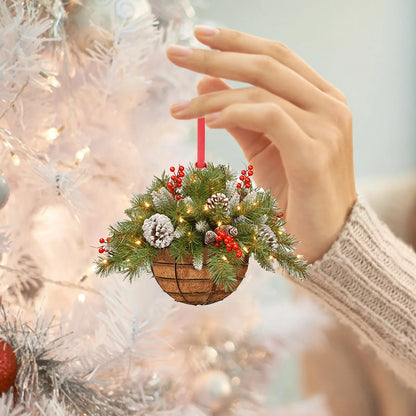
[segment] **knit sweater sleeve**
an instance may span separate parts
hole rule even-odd
[[[309,280],[299,282],[300,285],[323,301],[341,320],[357,332],[364,343],[372,347],[380,358],[404,381],[416,388],[416,254],[411,248],[395,237],[385,224],[381,222],[365,200],[359,196],[350,215],[337,240],[323,258],[315,262],[312,266]]]

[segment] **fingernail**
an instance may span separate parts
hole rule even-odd
[[[219,118],[220,114],[220,112],[214,112],[216,113],[212,113],[205,116],[205,120],[207,124],[208,124],[212,123]]]
[[[189,55],[192,51],[192,49],[190,48],[177,45],[171,45],[170,47],[169,45],[168,52],[171,54],[177,56],[185,56]]]
[[[183,110],[189,106],[190,102],[189,99],[188,101],[183,101],[176,103],[175,103],[170,106],[170,110],[175,113],[180,111]]]
[[[212,36],[217,34],[220,32],[218,28],[204,25],[196,25],[195,27],[195,31],[199,33],[198,34],[205,36]]]

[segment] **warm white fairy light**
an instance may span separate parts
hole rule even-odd
[[[51,127],[53,128],[49,128],[46,133],[46,138],[48,141],[52,141],[56,140],[59,135],[60,132],[59,131],[56,127]]]
[[[222,258],[224,261],[228,261],[227,257],[226,256],[222,256]]]
[[[298,259],[302,259],[303,257],[303,255],[299,254],[295,257]]]
[[[78,300],[80,303],[84,303],[86,299],[86,298],[85,294],[81,293],[78,296]]]
[[[55,88],[57,88],[61,86],[60,82],[59,82],[55,76],[48,76],[47,80],[49,85],[50,85]]]
[[[179,217],[179,222],[182,223],[185,221],[182,217]]]
[[[103,259],[102,262],[103,265],[107,265],[108,264],[108,260],[107,259]]]
[[[243,249],[247,254],[249,252],[248,248],[244,246]]]
[[[136,245],[141,245],[142,243],[142,241],[140,240],[138,240],[136,241],[135,242]]]
[[[241,206],[238,205],[236,209],[239,211],[241,210]]]
[[[189,208],[188,210],[187,210],[188,215],[189,214],[193,211]]]
[[[84,158],[87,153],[89,153],[90,149],[87,147],[84,148],[80,150],[76,153],[76,158],[78,162],[81,162]]]
[[[217,225],[219,228],[222,224],[222,223],[220,220],[218,223],[217,221]]]
[[[204,211],[208,211],[209,209],[208,205],[204,205]]]
[[[20,159],[18,155],[16,154],[12,154],[12,161],[15,166],[19,166],[20,164]]]
[[[279,235],[282,235],[283,233],[282,229],[281,231],[280,229],[278,232]]]
[[[144,203],[146,204],[144,204],[146,208],[149,208],[150,206],[151,205],[147,202]]]
[[[191,232],[190,231],[186,234],[189,236],[191,236]]]
[[[274,260],[274,258],[271,254],[269,257],[270,260]]]

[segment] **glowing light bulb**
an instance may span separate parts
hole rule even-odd
[[[76,158],[78,162],[82,161],[87,153],[89,153],[90,149],[87,147],[80,150],[76,153]]]
[[[217,225],[219,228],[222,224],[222,223],[220,220],[218,223],[217,221]]]
[[[17,154],[13,154],[12,157],[12,161],[15,166],[19,166],[20,164],[20,159],[18,155]]]
[[[190,209],[188,209],[187,212],[189,214],[193,211]]]
[[[179,222],[182,223],[184,222],[184,219],[181,217],[179,217]]]
[[[225,261],[229,261],[228,260],[226,256],[224,256],[221,258]]]
[[[241,206],[237,206],[236,210],[237,209],[239,212],[241,210]]]
[[[55,88],[57,88],[61,86],[60,82],[59,82],[55,76],[48,76],[47,80],[49,84],[50,85]]]
[[[149,208],[150,206],[151,205],[147,202],[144,203],[146,204],[144,204],[146,208]]]
[[[107,265],[108,264],[108,260],[107,259],[103,259],[102,262],[103,265]]]
[[[270,260],[274,260],[274,258],[271,254],[269,257]]]
[[[78,296],[78,300],[80,303],[84,303],[86,299],[86,298],[85,294],[81,293]]]
[[[60,133],[58,129],[54,127],[48,129],[46,133],[46,137],[48,141],[52,141],[56,140]]]
[[[140,245],[142,244],[142,241],[141,240],[137,240],[136,242],[135,240],[135,244]]]
[[[295,257],[298,259],[302,259],[303,257],[303,255],[299,254]]]
[[[204,211],[208,211],[209,209],[208,205],[204,205]]]
[[[247,253],[250,251],[246,248],[248,247],[243,247],[243,250]]]

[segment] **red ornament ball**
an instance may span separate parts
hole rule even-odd
[[[17,376],[18,368],[16,356],[10,345],[4,341],[5,340],[0,339],[0,394],[8,392],[13,385]]]

